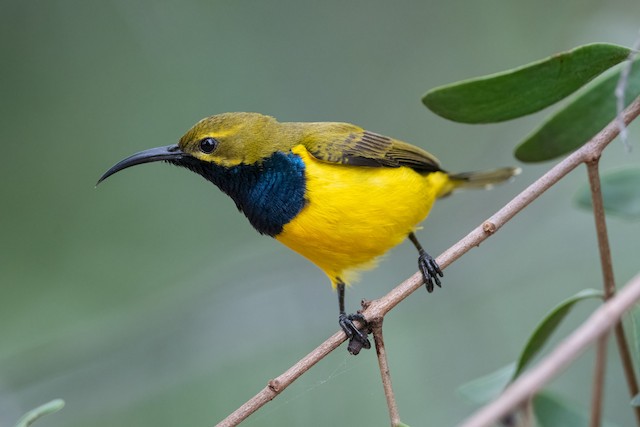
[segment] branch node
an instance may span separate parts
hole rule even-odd
[[[596,165],[598,164],[602,154],[602,152],[598,150],[591,150],[586,153],[584,160],[587,165]]]
[[[282,390],[280,381],[277,379],[273,379],[268,382],[268,388],[274,392],[274,393],[279,394]]]
[[[376,316],[367,320],[367,323],[371,332],[373,333],[377,330],[381,330],[384,317],[380,316]]]
[[[490,235],[496,232],[497,231],[497,227],[493,222],[489,221],[486,221],[482,224],[482,228],[485,233],[489,235]]]

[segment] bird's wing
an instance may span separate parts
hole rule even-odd
[[[304,140],[304,144],[308,151],[315,157],[324,161],[357,166],[390,167],[406,166],[421,172],[432,172],[441,170],[439,162],[436,158],[426,151],[412,145],[347,124],[336,124],[330,129],[324,129],[320,132],[314,133]]]

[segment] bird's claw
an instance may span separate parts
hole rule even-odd
[[[418,262],[419,268],[423,276],[424,281],[426,289],[429,293],[433,292],[434,288],[434,284],[441,288],[441,282],[439,278],[444,276],[439,266],[433,257],[432,257],[424,251],[419,252]]]
[[[342,313],[339,316],[339,324],[341,328],[345,333],[349,339],[348,348],[349,353],[356,356],[362,348],[369,349],[371,345],[366,333],[367,326],[367,322],[363,315],[359,313],[349,315]],[[359,321],[365,325],[365,331],[359,330],[352,321]]]

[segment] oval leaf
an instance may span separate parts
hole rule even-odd
[[[459,387],[458,392],[472,402],[482,404],[492,400],[500,394],[508,384],[518,376],[541,349],[564,318],[578,301],[593,298],[603,298],[603,292],[592,289],[585,289],[565,300],[548,313],[529,338],[517,362],[505,366],[489,374],[471,381]]]
[[[585,289],[562,302],[557,306],[542,320],[528,340],[520,356],[517,361],[515,371],[513,375],[512,380],[518,377],[530,362],[538,353],[546,343],[549,338],[576,303],[586,299],[599,298],[604,298],[602,291],[591,289]]]
[[[550,117],[536,130],[526,137],[516,149],[515,157],[524,162],[539,162],[553,159],[568,153],[584,144],[611,121],[616,115],[616,100],[614,92],[619,79],[619,69],[617,68],[596,84],[586,89],[563,108]],[[640,60],[635,60],[633,64],[625,94],[625,106],[630,104],[640,93]]]
[[[64,401],[60,399],[56,399],[47,403],[35,408],[28,412],[20,419],[16,425],[16,427],[28,427],[41,417],[58,411],[64,407]]]
[[[601,176],[601,189],[603,196],[603,202],[606,213],[631,220],[640,220],[640,168],[636,167],[627,167],[625,168],[608,172]],[[585,184],[577,192],[575,198],[577,205],[583,208],[591,210],[592,206],[591,194],[589,185]]]
[[[589,425],[589,418],[587,409],[559,397],[546,391],[544,391],[534,396],[533,403],[534,413],[540,427],[555,427],[559,426],[568,427],[583,427]],[[600,424],[604,427],[615,427],[615,425],[605,420]]]
[[[516,367],[516,363],[511,363],[489,374],[464,384],[457,389],[458,393],[473,403],[484,404],[498,397],[513,377]]]
[[[536,112],[564,98],[609,68],[627,58],[630,49],[616,45],[599,43],[585,45],[512,70],[443,86],[430,90],[423,98],[423,103],[433,112],[450,120],[467,123],[486,123],[504,121]]]

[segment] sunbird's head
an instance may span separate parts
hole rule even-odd
[[[166,161],[176,165],[185,167],[202,174],[202,169],[212,163],[226,167],[255,163],[268,156],[279,148],[270,141],[279,141],[276,134],[278,123],[274,118],[256,113],[224,113],[203,119],[196,124],[182,136],[177,144],[149,149],[135,154],[119,162],[111,168],[99,179],[99,183],[119,171],[135,165],[159,161]]]

